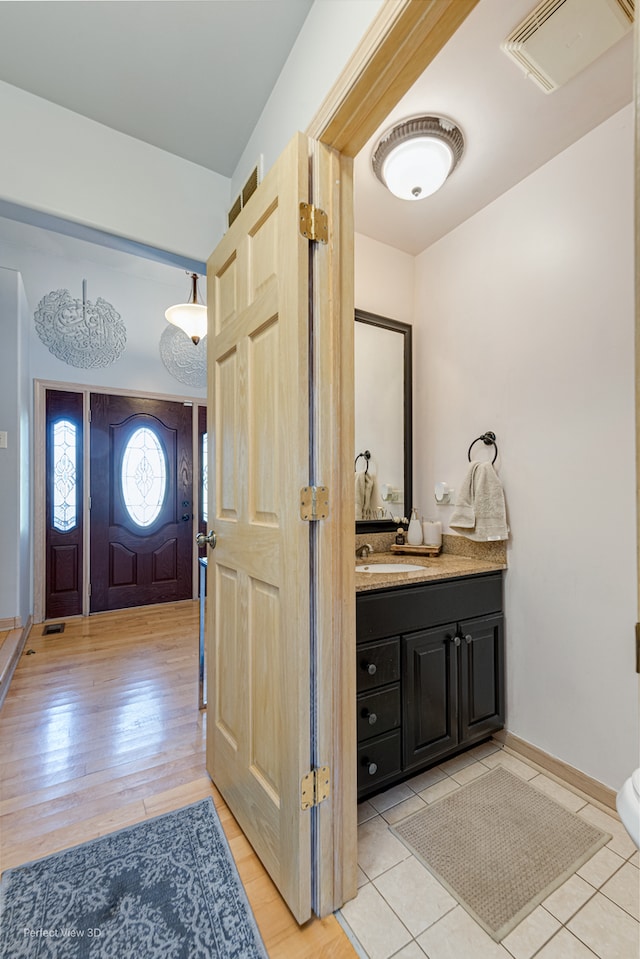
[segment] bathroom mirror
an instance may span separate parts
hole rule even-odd
[[[355,310],[355,461],[356,533],[390,531],[396,528],[393,516],[409,516],[412,503],[412,348],[411,325],[360,310]]]

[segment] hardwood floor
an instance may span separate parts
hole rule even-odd
[[[0,866],[3,870],[212,795],[267,950],[271,959],[351,959],[356,954],[334,916],[299,927],[205,771],[205,714],[198,710],[197,669],[198,604],[192,601],[66,620],[64,633],[42,636],[43,625],[33,627],[0,714]]]

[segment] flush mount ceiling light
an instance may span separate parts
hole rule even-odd
[[[395,126],[382,137],[373,154],[372,163],[375,174],[386,187],[397,197],[408,200],[419,200],[431,195],[441,187],[461,159],[464,147],[464,140],[460,130],[452,120],[436,116],[419,116],[407,120]]]
[[[192,286],[191,294],[192,298],[190,302],[177,304],[168,308],[165,312],[165,316],[168,322],[182,329],[191,339],[196,346],[201,338],[207,334],[207,309],[205,305],[197,303],[197,285],[198,275],[191,272]]]

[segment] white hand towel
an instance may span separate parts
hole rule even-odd
[[[507,540],[509,532],[506,517],[504,494],[499,478],[490,462],[473,462],[470,467],[459,489],[455,508],[449,521],[449,526],[471,540],[481,541]]]
[[[355,472],[355,496],[356,520],[368,519],[371,506],[371,498],[373,487],[373,477],[365,471]]]

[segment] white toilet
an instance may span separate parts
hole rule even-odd
[[[640,768],[637,768],[625,782],[617,795],[616,803],[618,812],[624,826],[636,845],[640,848]]]

